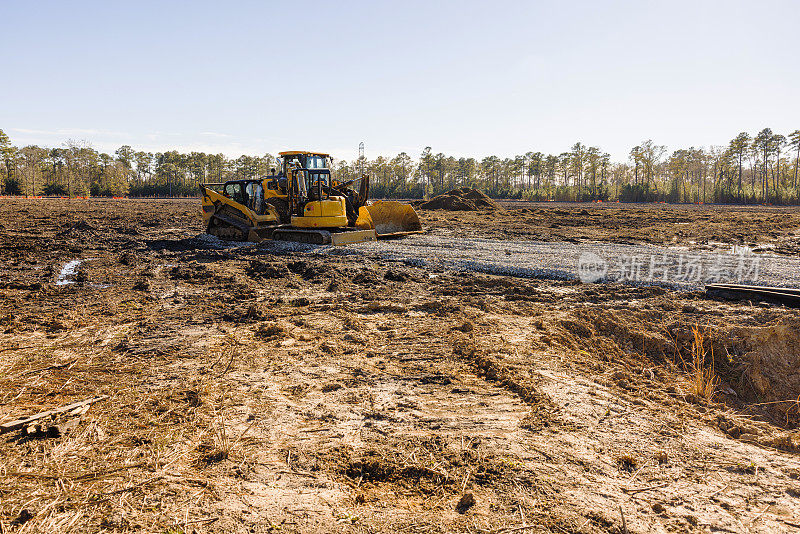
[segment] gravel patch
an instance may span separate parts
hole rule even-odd
[[[800,258],[755,252],[745,247],[732,247],[728,250],[702,251],[647,245],[520,241],[472,238],[457,238],[430,234],[409,236],[401,239],[362,243],[340,247],[265,241],[256,246],[258,253],[282,255],[301,253],[316,255],[363,255],[436,271],[476,272],[517,277],[556,280],[580,280],[584,282],[619,282],[635,285],[656,285],[678,290],[691,291],[702,289],[706,283],[730,283],[800,288]]]
[[[768,254],[755,254],[747,248],[734,248],[726,252],[691,251],[677,248],[643,245],[516,241],[452,238],[429,235],[419,235],[391,241],[381,241],[348,246],[348,252],[358,251],[385,259],[436,270],[464,271],[532,278],[568,280],[579,279],[585,282],[622,282],[637,285],[657,285],[688,291],[700,289],[707,283],[719,282],[792,287],[800,287],[800,259]]]

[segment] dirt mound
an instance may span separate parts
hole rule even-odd
[[[94,232],[98,229],[91,224],[82,220],[77,221],[79,222],[68,222],[62,225],[63,230],[56,235],[61,236],[68,236],[82,233],[83,232]]]
[[[419,208],[428,210],[441,209],[452,211],[473,211],[486,209],[491,210],[502,210],[503,208],[493,200],[482,192],[478,190],[469,188],[459,188],[437,196],[430,200],[420,204]]]
[[[629,355],[638,354],[668,369],[675,365],[687,372],[691,370],[694,337],[691,329],[701,328],[703,349],[709,358],[706,363],[720,380],[717,399],[723,399],[721,392],[727,391],[733,406],[747,405],[760,414],[769,416],[773,422],[790,429],[796,429],[800,421],[800,318],[781,318],[759,326],[731,327],[720,324],[701,327],[693,317],[677,316],[665,323],[660,315],[644,309],[636,310],[583,309],[572,312],[549,329],[546,342],[579,351],[591,346],[591,351],[602,359],[616,359],[621,354]]]
[[[785,319],[774,324],[758,328],[746,328],[734,333],[744,341],[741,355],[736,358],[742,370],[742,389],[750,388],[755,395],[751,396],[763,403],[773,415],[780,419],[784,419],[787,425],[794,427],[800,422],[800,371],[800,321],[793,319]]]

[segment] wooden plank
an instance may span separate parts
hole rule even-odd
[[[107,395],[102,395],[54,409],[38,413],[32,416],[15,420],[0,424],[0,434],[6,433],[17,429],[25,427],[38,420],[71,411],[97,402],[109,398]]]
[[[800,307],[800,294],[797,290],[775,287],[770,287],[750,286],[730,284],[706,284],[706,293],[726,298],[739,300],[747,298],[762,300],[774,301],[792,307]]]
[[[733,289],[750,290],[763,291],[778,292],[790,294],[800,294],[800,288],[792,288],[776,286],[760,286],[725,283],[712,283],[706,285],[706,288],[713,289]]]

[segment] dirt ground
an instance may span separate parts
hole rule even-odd
[[[0,423],[99,395],[109,395],[83,413],[52,422],[60,429],[0,434],[0,532],[157,532],[161,533],[376,532],[800,532],[800,312],[770,304],[713,300],[700,293],[672,292],[662,288],[540,280],[429,270],[361,255],[316,254],[270,244],[231,246],[200,235],[199,201],[2,200],[0,210]],[[421,211],[422,223],[432,232],[507,239],[584,240],[709,246],[709,242],[756,245],[795,255],[800,211],[780,208],[627,207],[508,204],[503,212]]]
[[[589,204],[541,203],[518,201],[508,201],[501,203],[507,210],[461,211],[446,211],[438,210],[424,212],[423,221],[429,227],[448,231],[469,237],[484,237],[541,241],[604,242],[685,246],[694,249],[712,249],[735,244],[780,254],[800,255],[800,209],[792,207],[642,204],[596,203]]]

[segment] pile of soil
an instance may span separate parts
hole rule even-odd
[[[698,325],[694,313],[709,313],[687,306],[687,313],[677,314],[665,325],[660,314],[651,314],[647,309],[577,309],[549,327],[547,343],[551,345],[559,345],[568,350],[579,350],[590,345],[594,354],[637,353],[668,368],[672,360],[689,373],[692,359],[693,327],[700,328],[703,334],[703,345],[713,372],[721,381],[718,391],[727,393],[731,406],[743,407],[747,406],[760,416],[766,416],[774,423],[788,429],[797,429],[800,425],[800,343],[800,319],[772,314],[762,314],[755,325],[729,327],[724,323],[707,323],[704,327]],[[666,299],[659,298],[660,288],[649,288],[641,292],[649,295],[660,309],[669,309],[670,293],[665,293]]]
[[[419,204],[419,208],[428,210],[441,209],[451,211],[459,211],[494,210],[502,210],[503,208],[493,200],[481,191],[470,188],[459,188],[437,196],[430,200]]]
[[[742,342],[734,348],[734,353],[744,353],[736,358],[743,371],[741,393],[749,399],[759,400],[766,410],[779,420],[784,419],[787,426],[794,428],[800,423],[800,372],[800,336],[798,328],[800,323],[797,319],[783,319],[764,327],[745,328],[733,331]],[[753,395],[747,395],[748,389],[752,390]]]

